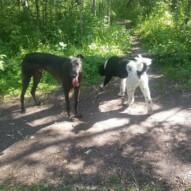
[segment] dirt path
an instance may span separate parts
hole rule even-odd
[[[63,114],[63,104],[59,104],[64,102],[61,90],[52,93],[48,93],[42,97],[44,104],[40,107],[31,107],[32,101],[27,101],[27,113],[23,115],[19,113],[19,98],[1,102],[0,111],[0,183],[6,182],[28,184],[43,182],[59,185],[60,184],[72,184],[85,186],[92,189],[108,190],[120,185],[126,188],[135,188],[138,190],[162,190],[166,191],[175,190],[179,191],[191,187],[191,92],[184,93],[173,91],[167,83],[165,86],[160,86],[163,76],[154,73],[152,69],[149,71],[151,92],[153,99],[153,103],[154,113],[150,116],[146,115],[146,108],[142,94],[138,89],[136,92],[135,103],[128,112],[125,107],[121,105],[121,99],[117,97],[119,87],[118,80],[114,80],[105,91],[101,92],[95,87],[85,88],[81,94],[80,109],[83,115],[83,120],[72,122],[67,121]],[[141,52],[141,49],[133,51]]]

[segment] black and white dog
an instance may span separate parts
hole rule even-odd
[[[152,112],[152,103],[148,82],[148,77],[146,72],[149,66],[152,62],[153,61],[149,58],[144,58],[140,55],[137,56],[132,59],[130,58],[126,58],[115,56],[111,57],[104,63],[99,66],[99,73],[101,76],[105,76],[104,82],[101,86],[102,88],[106,86],[112,78],[113,77],[119,77],[121,80],[120,91],[118,95],[123,96],[125,95],[126,89],[127,91],[128,98],[127,103],[129,107],[134,101],[134,95],[135,89],[139,86],[140,86],[146,101],[148,109],[148,113],[151,114]]]
[[[122,96],[126,95],[125,94],[125,89],[126,84],[125,82],[128,75],[126,68],[127,63],[130,61],[128,58],[119,57],[117,56],[113,56],[108,59],[107,59],[105,63],[101,64],[98,69],[99,69],[99,73],[101,76],[105,76],[103,83],[100,87],[102,88],[106,86],[112,78],[113,77],[119,77],[121,79],[121,83],[119,95]]]

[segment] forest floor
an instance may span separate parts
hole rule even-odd
[[[21,185],[28,185],[45,183],[45,185],[73,185],[85,187],[91,190],[120,190],[120,188],[124,188],[132,190],[151,190],[178,191],[185,190],[191,186],[191,92],[175,91],[172,87],[172,82],[163,80],[166,78],[160,74],[153,65],[148,72],[150,83],[151,94],[153,99],[153,114],[148,116],[146,112],[146,106],[141,92],[138,88],[135,95],[135,102],[129,111],[122,104],[121,98],[117,96],[119,89],[119,79],[112,80],[109,85],[104,91],[100,91],[98,87],[93,86],[82,88],[80,98],[79,109],[83,115],[82,119],[70,123],[63,112],[64,108],[64,99],[62,90],[46,93],[40,96],[43,103],[41,107],[34,106],[31,99],[27,98],[26,102],[27,114],[20,114],[20,98],[4,99],[0,103],[0,183],[4,184]],[[141,49],[135,38],[132,53],[142,53]]]

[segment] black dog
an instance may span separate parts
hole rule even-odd
[[[67,58],[58,56],[52,54],[44,53],[28,53],[24,58],[22,64],[22,73],[23,77],[22,82],[21,105],[21,112],[25,112],[24,101],[24,96],[27,88],[31,79],[32,76],[33,78],[33,85],[31,90],[31,94],[34,100],[36,105],[40,105],[40,102],[38,102],[35,95],[36,89],[39,83],[42,76],[42,71],[45,70],[51,74],[57,81],[61,83],[64,91],[66,105],[66,109],[68,117],[71,119],[74,118],[70,116],[70,114],[69,93],[72,88],[74,88],[74,92],[75,102],[74,106],[75,112],[75,117],[80,117],[80,114],[78,112],[78,102],[79,98],[80,86],[82,79],[82,60],[84,57],[80,54],[75,57],[71,57]]]
[[[128,76],[128,73],[126,67],[127,65],[130,61],[135,59],[136,58],[132,56],[124,57],[113,56],[108,59],[107,59],[105,63],[100,64],[98,68],[98,71],[101,76],[105,76],[103,83],[100,87],[102,88],[106,86],[112,78],[113,77],[119,77],[121,80],[120,91],[118,95],[123,96],[124,96],[126,87],[126,83],[125,81]],[[138,75],[140,79],[140,76],[147,70],[148,66],[143,63],[144,64],[143,67],[142,71],[137,71],[137,75]]]

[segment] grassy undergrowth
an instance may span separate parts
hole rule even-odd
[[[51,53],[62,56],[74,56],[80,53],[85,56],[83,63],[83,83],[82,85],[86,86],[91,84],[95,84],[99,82],[100,78],[98,74],[98,65],[103,62],[104,62],[106,58],[112,55],[121,55],[125,50],[129,49],[130,45],[130,33],[122,26],[115,26],[101,28],[96,32],[100,32],[96,36],[92,36],[91,39],[87,39],[81,42],[81,45],[69,44],[71,43],[66,44],[63,42],[59,42],[56,44],[49,42],[44,44],[40,43],[35,46],[28,49],[21,48],[17,53],[13,55],[8,52],[6,52],[6,48],[4,47],[5,53],[0,55],[0,96],[19,96],[21,89],[21,70],[20,65],[23,57],[26,53],[31,52],[46,52]],[[50,75],[45,72],[37,89],[37,93],[42,91],[51,90],[57,88],[57,82]],[[28,93],[30,88],[28,88]]]
[[[109,177],[107,181],[107,185],[102,187],[98,186],[88,187],[89,186],[75,185],[64,185],[54,186],[47,183],[39,184],[34,184],[29,186],[20,184],[17,185],[13,184],[0,184],[0,191],[51,191],[93,191],[91,190],[98,191],[106,191],[110,190],[115,191],[135,191],[139,190],[144,191],[160,191],[163,189],[158,185],[154,185],[150,184],[150,185],[147,184],[139,185],[134,182],[127,187],[125,187],[117,180],[116,179],[117,176],[111,176],[113,177]]]
[[[144,47],[151,53],[158,56],[157,59],[157,63],[158,67],[161,72],[165,76],[167,80],[171,80],[175,82],[173,88],[177,90],[191,90],[191,79],[190,75],[191,71],[191,63],[190,65],[191,57],[190,51],[191,45],[191,24],[185,24],[180,14],[177,21],[177,16],[171,12],[170,6],[166,3],[162,2],[158,2],[155,6],[152,13],[144,20],[140,19],[140,22],[137,31],[141,36]]]

